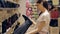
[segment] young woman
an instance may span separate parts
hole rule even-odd
[[[47,34],[49,31],[50,17],[50,15],[47,9],[48,7],[48,6],[47,2],[43,2],[43,0],[38,0],[37,3],[37,7],[39,11],[40,9],[41,13],[38,19],[37,20],[35,26],[36,24],[36,29],[35,29],[30,32],[27,33],[30,34]],[[34,22],[33,19],[32,22]]]

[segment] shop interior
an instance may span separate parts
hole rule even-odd
[[[0,34],[15,34],[13,32],[20,26],[25,22],[25,21],[22,15],[25,15],[29,17],[33,20],[36,21],[40,15],[39,16],[40,12],[38,12],[36,2],[38,0],[0,0]],[[49,26],[49,34],[60,34],[60,0],[43,0],[46,1],[48,4],[48,9],[47,9],[49,12],[51,16],[51,20]],[[28,32],[34,28],[31,28],[35,26],[32,24],[30,28],[29,26],[29,30],[27,30],[23,33],[26,34],[24,33]]]

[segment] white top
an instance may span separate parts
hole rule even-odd
[[[46,25],[43,27],[41,31],[46,32],[48,32],[50,20],[50,15],[48,11],[46,9],[45,12],[40,15],[36,22],[36,23],[40,23],[41,21],[45,21]]]

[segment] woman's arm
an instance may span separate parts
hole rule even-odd
[[[29,19],[34,23],[32,24],[36,25],[36,22],[30,18]]]
[[[30,32],[28,33],[31,34],[37,34],[35,33],[40,32],[45,25],[45,21],[43,21],[41,22],[35,25],[37,25],[37,28],[33,30]]]

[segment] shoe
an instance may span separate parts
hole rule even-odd
[[[8,1],[0,0],[0,8],[18,8],[20,5],[19,4]]]
[[[25,21],[28,20],[34,24],[36,24],[35,21],[34,21],[30,18],[26,17],[28,16],[22,15],[24,17]]]
[[[5,3],[6,8],[17,8],[21,5],[18,4],[7,1]]]
[[[4,5],[4,0],[0,0],[0,8],[4,8],[5,4]]]
[[[27,16],[23,15],[22,15],[26,22],[26,20],[29,20]]]

